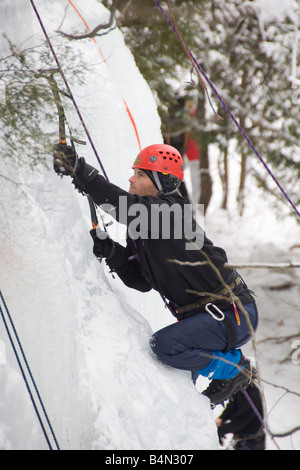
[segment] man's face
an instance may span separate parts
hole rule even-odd
[[[143,171],[139,169],[134,169],[134,175],[130,178],[129,179],[130,184],[129,193],[132,194],[136,194],[140,196],[156,196],[159,192],[154,184],[147,174]]]

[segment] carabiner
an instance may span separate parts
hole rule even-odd
[[[223,321],[225,319],[225,315],[224,314],[216,305],[212,303],[209,303],[205,305],[205,307],[206,311],[217,321]],[[209,308],[211,305],[220,316],[216,316]]]

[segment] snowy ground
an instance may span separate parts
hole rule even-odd
[[[41,167],[33,172],[1,157],[0,164],[1,203],[0,224],[0,287],[13,317],[34,376],[62,449],[154,449],[191,450],[216,449],[218,445],[214,419],[207,400],[193,386],[187,373],[164,367],[152,357],[148,342],[152,332],[174,321],[156,293],[141,294],[126,288],[109,274],[104,263],[99,264],[92,254],[87,200],[74,191],[67,179],[60,180],[52,171]],[[105,64],[93,42],[88,41],[75,45],[94,67],[93,73],[89,72],[86,86],[75,90],[77,100],[110,179],[126,189],[131,164],[139,149],[135,133],[124,104],[125,99],[135,119],[142,147],[161,140],[159,120],[151,93],[124,44],[121,34],[116,30],[98,42],[110,68]],[[249,204],[244,218],[219,212],[217,196],[205,221],[208,236],[227,250],[231,262],[272,262],[300,260],[300,229],[292,218],[276,216],[273,207],[259,191],[249,188]],[[4,330],[0,326],[0,381],[2,391],[0,401],[0,449],[45,449],[46,445]],[[246,269],[240,271],[249,285],[256,293],[261,316],[257,340],[299,332],[300,270],[275,271]],[[259,342],[260,363],[262,378],[299,392],[299,366],[290,359],[280,364],[290,353],[292,340],[279,345],[269,342]],[[273,432],[282,432],[298,425],[300,397],[287,394],[278,402],[284,391],[265,384],[265,391],[270,427]],[[37,0],[36,4],[49,31],[55,31],[65,13],[68,0]],[[41,40],[39,27],[26,0],[17,2],[23,17],[20,40],[30,36],[36,41]],[[76,1],[92,29],[106,13],[96,0]],[[70,6],[66,11],[64,30],[83,30],[81,21]],[[16,0],[1,4],[5,10],[5,26],[10,32],[16,6]],[[291,438],[279,439],[278,444],[283,449],[300,448],[300,432]],[[91,164],[98,165],[88,146],[79,150]],[[112,226],[110,233],[121,238],[124,231]],[[245,350],[251,357],[254,353],[250,345]],[[268,440],[268,448],[273,449],[275,445]]]

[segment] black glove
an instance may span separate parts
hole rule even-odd
[[[115,248],[115,244],[113,240],[111,239],[106,231],[102,231],[98,229],[92,229],[90,232],[92,239],[93,237],[94,243],[93,252],[96,257],[101,259],[103,258],[110,259],[113,255]]]
[[[60,143],[54,146],[53,153],[53,163],[54,171],[59,174],[64,175],[75,175],[75,172],[78,165],[78,156],[75,150],[72,146],[65,144]]]
[[[85,191],[86,186],[97,176],[99,172],[93,167],[85,162],[84,157],[78,158],[76,151],[73,147],[66,144],[58,144],[54,146],[53,157],[53,164],[55,172],[61,175],[66,176],[73,176],[72,182],[79,191]]]

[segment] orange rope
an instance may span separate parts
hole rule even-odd
[[[123,99],[124,103],[128,114],[134,128],[137,138],[140,150],[141,150],[141,146],[139,137],[136,125],[132,115],[128,106],[124,98]]]
[[[141,147],[140,140],[137,128],[134,119],[126,102],[124,98],[123,99],[126,109],[126,110],[133,126],[137,139],[139,147],[141,151]],[[68,0],[68,1],[78,15],[80,17],[88,31],[90,31],[90,29],[87,23],[84,18],[71,0]],[[109,66],[99,46],[95,37],[92,38],[92,39],[97,47],[100,54],[104,62],[109,69]]]
[[[70,4],[76,12],[83,22],[86,27],[89,32],[90,30],[90,29],[87,23],[84,18],[74,4],[71,0],[68,0]],[[109,68],[108,64],[105,59],[99,46],[94,36],[92,39],[97,47],[102,58],[104,62],[107,66]]]

